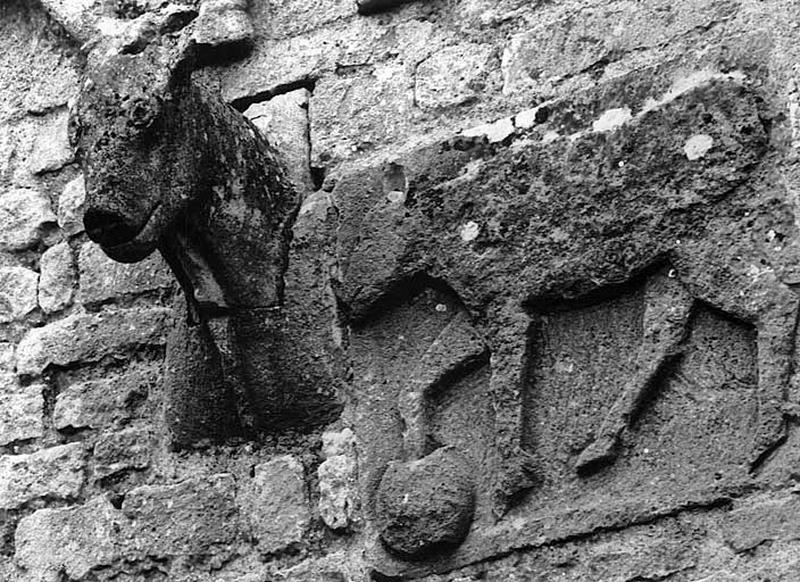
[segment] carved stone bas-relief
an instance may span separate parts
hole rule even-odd
[[[84,218],[87,234],[113,259],[124,262],[140,261],[157,248],[168,262],[185,292],[189,318],[176,329],[168,346],[168,417],[176,445],[267,429],[280,410],[275,344],[281,341],[283,292],[291,227],[300,201],[273,149],[251,122],[190,79],[195,48],[187,25],[197,14],[190,10],[173,8],[140,17],[119,37],[102,41],[90,56],[87,75],[71,117],[71,136],[86,176],[86,208]]]
[[[361,469],[379,544],[373,548],[378,570],[389,576],[446,570],[502,552],[628,521],[646,508],[657,513],[715,498],[741,487],[784,437],[783,404],[789,381],[798,299],[780,277],[791,270],[793,251],[753,233],[753,224],[767,224],[782,237],[796,230],[790,209],[779,202],[780,181],[773,169],[761,97],[738,73],[701,76],[660,98],[641,99],[639,110],[619,123],[579,125],[596,104],[560,102],[539,110],[532,132],[521,128],[503,141],[464,137],[423,148],[390,164],[361,171],[339,181],[334,192],[341,214],[340,234],[342,273],[337,292],[353,323],[352,350],[360,413]],[[461,447],[451,428],[442,439],[436,431],[458,420],[444,410],[454,406],[468,406],[473,420],[460,428],[472,437]],[[460,384],[479,374],[482,396],[474,401]],[[426,518],[437,525],[424,527],[428,538],[416,531]]]

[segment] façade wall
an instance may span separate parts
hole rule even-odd
[[[294,225],[285,284],[285,350],[277,355],[284,375],[272,402],[280,412],[254,437],[176,439],[174,417],[201,415],[208,406],[201,384],[176,392],[169,382],[180,375],[168,336],[187,338],[183,298],[158,255],[132,266],[113,263],[82,232],[83,179],[67,140],[68,111],[87,63],[80,46],[98,32],[112,33],[160,3],[10,0],[0,7],[0,505],[0,575],[9,580],[343,581],[394,580],[789,581],[800,576],[797,409],[794,351],[798,275],[796,42],[800,11],[792,2],[547,2],[421,1],[401,4],[291,1],[201,2],[194,32],[203,51],[194,78],[249,117],[280,150],[303,203]],[[447,544],[418,553],[446,522],[448,506],[471,506]]]

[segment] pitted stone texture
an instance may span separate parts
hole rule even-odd
[[[262,132],[283,158],[291,180],[298,191],[305,194],[314,189],[310,171],[309,99],[311,94],[307,89],[300,89],[274,97],[268,101],[257,103],[249,107],[244,113]]]
[[[478,97],[492,81],[491,77],[492,73],[491,59],[495,48],[487,44],[462,44],[443,48],[418,65],[415,76],[415,93],[416,103],[423,108],[441,108],[463,104]]]
[[[29,113],[37,115],[45,113],[52,109],[66,105],[76,92],[79,80],[76,70],[68,66],[58,66],[44,78],[40,78],[30,89],[24,100],[24,106]]]
[[[89,428],[101,428],[119,426],[129,421],[136,412],[137,407],[146,400],[150,391],[161,381],[158,368],[145,368],[116,376],[74,384],[69,386],[57,395],[53,415],[53,422],[56,429],[61,430]]]
[[[46,195],[38,191],[30,189],[13,189],[0,195],[0,250],[22,250],[33,246],[40,240],[43,228],[56,223],[56,218],[51,209],[49,200]]]
[[[306,493],[303,467],[293,456],[285,455],[257,465],[253,479],[242,487],[241,502],[243,513],[249,517],[251,536],[258,542],[258,548],[262,553],[271,554],[288,548],[301,542],[310,522],[311,517]]]
[[[126,471],[147,469],[150,465],[151,457],[155,444],[153,436],[149,430],[141,428],[131,428],[105,435],[99,438],[94,448],[93,458],[94,462],[94,479],[102,479]]]
[[[239,519],[236,505],[234,501],[235,482],[231,474],[218,474],[205,477],[197,477],[173,485],[155,486],[144,486],[131,490],[126,496],[121,509],[131,523],[131,538],[129,547],[137,553],[153,556],[208,554],[216,547],[232,545],[237,539],[239,528]]]
[[[44,400],[42,395],[43,385],[34,383],[24,387],[19,384],[14,374],[9,372],[0,372],[0,445],[7,445],[16,441],[26,440],[41,437],[43,433],[43,414]]]
[[[239,44],[248,44],[252,39],[254,30],[247,11],[247,0],[202,0],[200,7],[199,15],[194,28],[194,39],[200,46],[215,47]]]
[[[80,175],[65,185],[63,192],[60,196],[58,204],[58,224],[67,235],[73,236],[84,231],[83,218],[85,199],[85,185],[83,175]]]
[[[72,36],[80,41],[86,41],[92,38],[97,32],[98,22],[106,3],[101,0],[42,0],[42,5]]]
[[[15,537],[15,561],[23,570],[26,582],[50,582],[58,579],[62,572],[71,579],[83,579],[93,568],[110,564],[122,556],[122,551],[119,541],[120,532],[126,524],[124,516],[103,496],[93,498],[84,505],[60,509],[41,509],[22,519],[17,527]]]
[[[165,342],[165,332],[172,315],[170,310],[161,308],[109,311],[94,314],[75,314],[42,327],[30,330],[17,347],[17,373],[25,375],[34,375],[43,372],[49,365],[64,366],[80,362],[86,363],[95,362],[106,356],[121,357],[130,352],[146,346],[163,346]]]
[[[72,300],[76,279],[76,272],[71,249],[65,241],[50,248],[40,257],[40,273],[38,294],[39,304],[45,313],[54,313],[69,306]]]
[[[475,507],[475,494],[472,474],[474,470],[460,453],[452,447],[444,447],[419,460],[406,463],[390,463],[381,480],[377,493],[376,508],[381,529],[380,537],[390,550],[404,557],[419,558],[436,551],[445,550],[460,543],[466,535],[470,527]]]
[[[15,509],[29,502],[42,498],[68,500],[78,496],[84,483],[85,474],[85,455],[82,443],[74,443],[45,449],[35,453],[19,455],[5,455],[0,458],[0,509]]]
[[[0,323],[6,323],[22,319],[28,314],[37,308],[37,290],[39,275],[34,271],[21,267],[0,267]]]
[[[0,371],[11,371],[14,366],[15,349],[13,344],[9,342],[0,342]]]
[[[114,261],[106,256],[98,245],[92,242],[86,242],[80,249],[79,259],[80,299],[84,305],[94,305],[127,295],[133,295],[159,289],[168,288],[173,285],[174,278],[160,254],[155,253],[139,263],[127,264]]]
[[[765,542],[796,540],[800,539],[800,498],[796,495],[789,496],[752,503],[732,511],[722,525],[724,539],[733,550],[738,553],[749,551]]]
[[[28,161],[28,167],[33,174],[41,174],[56,171],[74,160],[74,153],[68,142],[67,131],[68,112],[64,110],[56,114],[52,114],[38,133],[31,155]]]

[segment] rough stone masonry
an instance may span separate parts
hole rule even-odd
[[[796,333],[800,265],[797,196],[800,191],[800,95],[798,74],[800,6],[790,0],[608,0],[541,2],[514,0],[319,1],[295,0],[6,0],[0,11],[0,579],[17,582],[173,581],[182,582],[553,581],[788,582],[800,579],[800,447]],[[134,202],[169,180],[176,191],[195,149],[158,145],[179,135],[225,134],[213,171],[240,163],[248,139],[268,153],[242,184],[271,181],[266,190],[295,193],[286,210],[235,225],[241,236],[265,237],[264,220],[287,220],[277,254],[214,255],[208,244],[191,247],[180,263],[195,279],[176,281],[174,266],[157,251],[134,263],[115,262],[84,230],[96,182],[68,135],[102,129],[87,113],[70,126],[87,93],[86,80],[117,50],[130,62],[159,48],[181,46],[192,53],[163,51],[167,88],[140,87],[156,100],[115,119],[127,128],[150,127],[152,112],[171,111],[189,80],[220,115],[158,118],[154,135],[116,132],[97,145],[117,144],[118,157],[98,163],[111,192],[119,192],[125,167],[145,167],[142,151],[159,153],[128,192]],[[232,212],[240,183],[233,180],[214,189],[214,212]],[[178,238],[199,226],[195,216],[169,222],[168,232]],[[241,367],[249,364],[264,374],[245,390]],[[236,337],[267,347],[250,356]],[[267,309],[237,319],[240,306]],[[137,79],[134,71],[117,70],[120,81]],[[258,271],[270,256],[276,271]]]

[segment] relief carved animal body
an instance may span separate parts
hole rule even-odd
[[[158,248],[185,291],[190,326],[180,325],[168,345],[169,383],[176,392],[169,413],[176,444],[256,430],[269,412],[273,386],[271,356],[278,331],[291,225],[297,212],[298,198],[273,150],[257,129],[242,115],[190,79],[194,48],[185,24],[195,16],[188,11],[141,16],[122,37],[94,49],[88,63],[86,78],[71,116],[71,139],[84,170],[87,193],[84,222],[88,236],[111,258],[123,262],[138,262]]]
[[[797,229],[772,161],[775,157],[759,95],[736,75],[718,74],[677,91],[654,105],[643,103],[634,118],[612,131],[585,129],[553,139],[529,138],[524,131],[498,145],[467,139],[434,145],[380,168],[368,169],[336,184],[341,217],[342,279],[337,293],[354,321],[367,323],[414,281],[450,288],[460,298],[488,347],[495,434],[494,499],[500,514],[538,479],[536,451],[525,439],[525,401],[538,313],[598,300],[641,275],[647,275],[642,336],[634,371],[588,442],[571,459],[579,478],[614,463],[621,441],[682,346],[694,303],[700,301],[753,326],[756,332],[759,406],[747,457],[754,467],[784,438],[783,406],[790,374],[799,299],[780,278],[797,253],[768,235],[792,238]],[[406,462],[415,463],[433,452],[426,448],[425,389],[412,382],[399,405]],[[562,120],[554,107],[552,127],[575,125],[567,102]],[[689,148],[693,139],[713,146],[698,156]],[[375,459],[378,481],[382,463],[404,459]],[[464,349],[466,360],[482,350]],[[375,444],[375,457],[388,455]],[[368,447],[361,454],[369,462]]]

